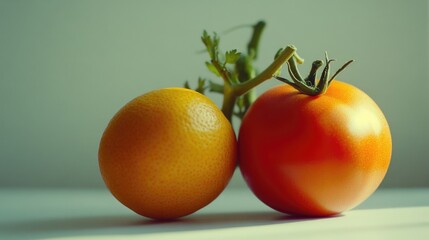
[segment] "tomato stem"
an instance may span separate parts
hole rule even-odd
[[[235,72],[237,76],[239,82],[244,82],[255,77],[256,73],[254,66],[254,61],[257,59],[260,39],[263,31],[266,25],[264,21],[260,21],[253,25],[253,32],[250,40],[247,45],[247,54],[241,54],[239,59],[235,64]],[[238,97],[236,101],[236,105],[238,106],[238,111],[233,114],[241,119],[242,119],[247,111],[251,105],[256,99],[256,90],[257,89],[253,88],[243,95]]]
[[[260,21],[253,26],[253,32],[250,40],[247,46],[247,54],[243,54],[239,53],[235,50],[227,51],[224,55],[219,52],[219,44],[220,40],[216,33],[211,36],[205,30],[201,38],[210,56],[210,62],[205,62],[208,69],[223,80],[223,85],[208,81],[209,85],[201,90],[202,93],[206,88],[213,92],[223,93],[222,111],[230,122],[234,113],[234,107],[237,103],[239,112],[234,114],[242,118],[250,106],[256,99],[255,87],[265,81],[277,75],[283,64],[287,62],[292,57],[300,63],[304,61],[296,54],[296,48],[291,45],[280,51],[273,62],[263,71],[257,75],[252,63],[257,57],[259,42],[266,22]],[[234,64],[235,72],[227,68],[227,64]],[[184,87],[191,88],[187,82]]]
[[[294,46],[290,45],[286,49],[282,51],[278,57],[263,71],[260,74],[253,78],[244,82],[232,83],[230,79],[226,79],[224,87],[224,98],[222,106],[222,111],[226,117],[230,120],[233,114],[233,109],[236,101],[238,97],[246,93],[263,82],[273,77],[280,67],[291,58],[294,56],[302,61],[303,61],[299,56],[295,55],[296,49]]]
[[[223,80],[223,84],[219,84],[201,79],[196,90],[202,93],[208,88],[211,92],[223,93],[222,111],[228,120],[231,121],[234,114],[240,118],[242,118],[250,106],[256,99],[255,87],[269,79],[275,78],[292,86],[302,93],[313,96],[319,95],[326,92],[331,81],[352,62],[352,60],[344,64],[330,79],[330,63],[335,60],[328,58],[327,52],[325,55],[325,66],[323,70],[319,81],[316,80],[317,71],[324,63],[323,61],[319,60],[313,62],[310,72],[306,78],[302,77],[298,69],[297,65],[303,63],[303,59],[298,56],[296,52],[296,48],[292,45],[278,51],[272,63],[263,71],[257,75],[253,65],[254,60],[257,58],[260,39],[266,22],[260,21],[253,26],[253,32],[247,47],[247,54],[239,53],[236,49],[228,51],[223,54],[219,52],[219,44],[220,40],[217,34],[209,35],[205,30],[201,38],[210,57],[210,62],[206,62],[206,65],[210,71]],[[279,76],[281,68],[286,62],[291,80]],[[233,64],[235,69],[228,69],[229,64]],[[238,112],[233,113],[236,104],[238,107]],[[189,84],[186,82],[185,87],[190,88]],[[208,87],[204,84],[208,82]]]
[[[289,45],[280,54],[266,69],[254,78],[242,83],[240,83],[234,86],[234,93],[238,96],[242,95],[243,94],[265,81],[273,77],[280,67],[295,55],[296,49],[293,45]]]
[[[299,72],[294,58],[290,58],[288,62],[288,68],[290,76],[292,80],[287,79],[279,76],[275,76],[275,78],[285,83],[290,85],[302,93],[307,95],[314,96],[320,95],[325,93],[333,79],[350,64],[354,61],[352,60],[347,62],[340,68],[336,72],[331,78],[329,78],[330,72],[330,63],[336,60],[330,59],[325,51],[325,59],[326,63],[324,68],[322,72],[320,80],[316,84],[316,73],[319,68],[323,65],[323,61],[319,60],[314,61],[308,77],[304,79],[301,76]]]

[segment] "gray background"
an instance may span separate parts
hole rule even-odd
[[[261,69],[269,64],[278,48],[291,44],[297,45],[300,55],[308,61],[301,71],[306,72],[312,60],[322,58],[325,50],[338,60],[334,67],[352,58],[357,61],[339,78],[366,91],[382,108],[390,124],[393,137],[393,154],[390,168],[383,187],[429,187],[428,161],[429,123],[428,20],[428,1],[422,0],[406,1],[371,0],[355,1],[346,0],[330,1],[225,1],[11,1],[0,0],[0,187],[103,187],[97,164],[98,143],[105,126],[116,111],[129,100],[152,89],[181,85],[186,79],[194,83],[198,76],[206,77],[210,76],[203,63],[208,55],[198,53],[203,48],[200,38],[203,29],[221,32],[237,25],[252,24],[263,18],[268,24],[263,36],[258,64]],[[243,51],[250,34],[249,27],[222,36],[221,47],[225,49],[236,48]],[[237,173],[230,186],[244,187],[241,176]],[[258,87],[259,93],[279,83],[272,80]],[[220,105],[220,96],[210,95],[216,103]]]

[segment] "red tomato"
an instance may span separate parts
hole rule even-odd
[[[251,107],[243,119],[239,134],[239,165],[246,182],[257,197],[273,209],[289,214],[309,216],[325,216],[337,214],[354,207],[369,197],[377,188],[385,176],[390,162],[392,147],[391,135],[388,124],[382,112],[373,100],[362,91],[348,84],[334,80],[325,94],[317,96],[310,96],[303,94],[286,84],[275,87],[261,95]]]

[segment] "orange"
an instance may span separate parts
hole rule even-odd
[[[167,88],[153,91],[140,96],[127,103],[111,120],[104,132],[99,147],[99,165],[102,177],[107,187],[115,197],[123,204],[140,215],[155,219],[172,219],[188,215],[211,203],[225,188],[232,176],[236,165],[237,153],[237,141],[233,130],[229,122],[215,104],[207,97],[192,90],[180,88]]]

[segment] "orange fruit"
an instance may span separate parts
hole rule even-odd
[[[155,219],[171,219],[181,217],[192,213],[207,205],[221,193],[228,183],[235,169],[237,156],[237,144],[234,132],[229,122],[215,104],[207,97],[192,90],[181,88],[167,88],[153,91],[135,98],[124,106],[111,120],[104,132],[100,142],[98,155],[101,174],[107,187],[115,197],[123,204],[140,215]]]

